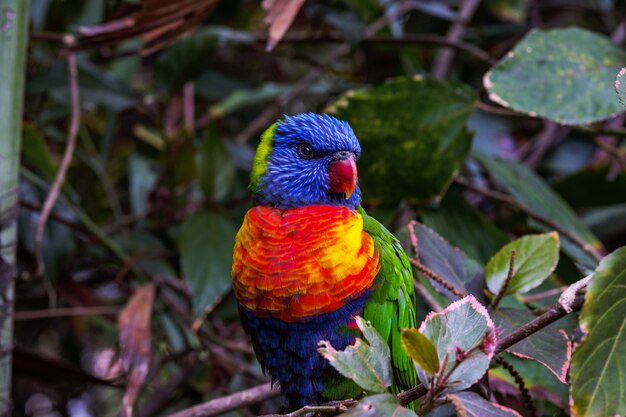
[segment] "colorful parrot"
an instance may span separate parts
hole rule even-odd
[[[244,330],[250,335],[260,364],[280,386],[290,409],[334,399],[351,398],[363,392],[354,382],[342,377],[318,352],[318,342],[328,340],[335,349],[344,349],[360,335],[354,317],[359,315],[370,321],[390,347],[394,381],[391,391],[398,392],[417,385],[415,367],[401,346],[401,328],[415,327],[413,276],[407,256],[394,236],[360,207],[361,197],[357,181],[356,161],[361,151],[360,144],[348,123],[329,116],[307,113],[279,120],[264,132],[254,160],[250,186],[253,193],[253,206],[247,213],[236,238],[232,271],[234,289]]]

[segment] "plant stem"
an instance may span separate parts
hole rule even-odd
[[[13,335],[14,282],[17,274],[16,265],[17,214],[19,202],[18,197],[18,176],[20,157],[22,116],[29,14],[29,0],[0,0],[0,188],[1,192],[0,199],[0,416],[11,416],[11,374]]]

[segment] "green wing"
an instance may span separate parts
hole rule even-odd
[[[417,385],[417,377],[414,365],[402,346],[401,339],[401,329],[409,327],[416,327],[413,279],[412,270],[406,254],[397,239],[383,226],[376,220],[365,213],[363,209],[358,209],[364,220],[364,230],[372,237],[379,254],[381,265],[377,278],[377,286],[371,298],[365,306],[363,314],[365,319],[370,321],[390,346],[392,366],[394,373],[394,383],[392,387],[392,392],[397,393]]]

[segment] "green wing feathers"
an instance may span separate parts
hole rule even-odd
[[[381,265],[377,278],[378,283],[370,301],[366,305],[364,309],[364,318],[370,321],[390,346],[392,366],[394,373],[394,383],[391,390],[396,393],[416,386],[418,382],[414,365],[402,346],[401,339],[401,329],[409,327],[416,327],[413,280],[412,270],[406,254],[397,239],[383,225],[360,209],[364,222],[364,229],[373,239],[378,252]]]

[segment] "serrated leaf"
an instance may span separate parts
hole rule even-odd
[[[401,337],[402,339],[402,344],[405,350],[417,365],[423,370],[431,375],[435,375],[439,369],[440,365],[435,346],[430,340],[416,329],[412,328],[402,329]]]
[[[200,316],[205,308],[217,302],[231,288],[231,270],[232,254],[237,228],[231,220],[219,214],[211,212],[199,212],[187,218],[181,226],[178,243],[181,256],[181,270],[190,287],[195,315]]]
[[[359,184],[366,199],[381,201],[397,201],[403,199],[415,201],[428,201],[440,198],[447,188],[453,175],[460,167],[469,152],[472,135],[466,127],[466,122],[472,110],[475,98],[473,90],[461,83],[419,78],[399,78],[370,88],[350,91],[339,98],[327,111],[340,119],[348,121],[359,139],[363,149],[359,162]]]
[[[518,412],[509,408],[487,400],[474,392],[466,391],[448,395],[447,399],[451,401],[458,415],[464,415],[468,417],[523,417]]]
[[[456,301],[439,313],[430,313],[420,326],[419,331],[435,344],[439,358],[442,363],[448,358],[445,374],[449,372],[456,366],[450,375],[444,392],[454,392],[463,390],[469,387],[479,380],[487,370],[497,344],[495,327],[486,309],[472,296],[468,296]],[[419,369],[418,374],[422,383],[428,387],[428,377]],[[463,357],[459,357],[459,353],[463,353]]]
[[[485,284],[483,269],[478,263],[468,257],[459,249],[451,246],[448,242],[431,229],[418,222],[412,222],[409,226],[415,237],[414,245],[417,259],[424,265],[441,276],[460,291],[470,293],[480,300],[484,300],[483,289]],[[458,299],[437,282],[432,282],[433,286],[441,293],[445,295],[451,300]]]
[[[384,392],[392,383],[390,364],[390,351],[389,347],[371,324],[357,315],[356,322],[367,342],[357,337],[354,344],[346,347],[343,351],[338,351],[333,348],[329,341],[321,341],[319,351],[324,358],[328,360],[333,367],[344,376],[352,380],[366,391],[375,392]]]
[[[584,124],[608,118],[623,110],[613,90],[615,76],[626,61],[626,53],[606,37],[580,28],[573,27],[558,29],[532,31],[522,41],[485,75],[484,83],[491,99],[507,107],[535,116],[549,118],[563,124]]]
[[[498,251],[487,264],[485,268],[485,274],[488,288],[493,294],[497,294],[506,280],[509,271],[512,252],[515,251],[514,264],[511,280],[505,294],[524,293],[540,285],[554,270],[558,262],[559,254],[559,241],[557,232],[550,233],[524,236],[511,242]]]
[[[622,105],[626,107],[626,81],[625,83],[626,68],[622,67],[619,71],[616,76],[615,83],[615,89],[619,100]]]
[[[599,241],[561,197],[556,194],[544,180],[531,170],[525,166],[513,161],[497,159],[478,154],[474,155],[486,169],[495,182],[502,186],[523,206],[547,219],[549,219],[574,234],[580,239],[596,249],[601,249],[602,245]],[[597,264],[594,258],[566,237],[561,236],[563,250],[576,261],[587,267],[594,268]],[[550,231],[546,226],[535,222],[530,222],[533,227],[542,231]]]
[[[571,369],[571,392],[573,399],[571,410],[572,416],[599,417],[621,415],[626,415],[626,247],[622,247],[604,258],[594,273],[588,288],[585,302],[580,318],[580,324],[587,334],[573,354]]]
[[[507,351],[521,358],[533,360],[543,365],[559,379],[563,384],[567,383],[566,379],[571,359],[571,344],[565,331],[558,328],[556,324],[552,324],[529,336],[507,349]],[[521,326],[533,320],[535,316],[527,310],[506,308],[500,308],[491,314],[496,327],[500,329],[500,337],[505,337]]]
[[[345,412],[339,415],[341,417],[387,417],[391,416],[398,417],[418,417],[413,411],[401,406],[396,396],[392,394],[386,393],[370,396],[365,398]]]

